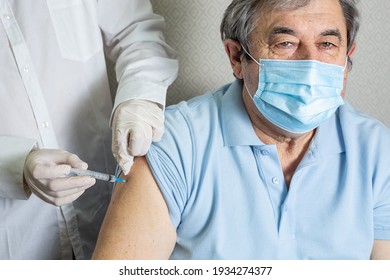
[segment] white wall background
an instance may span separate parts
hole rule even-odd
[[[390,128],[390,29],[390,18],[388,17],[390,9],[390,0],[360,0],[361,22],[361,26],[357,40],[357,48],[354,59],[354,65],[349,78],[347,93],[348,100],[358,108],[363,111],[379,119]]]
[[[220,86],[233,80],[232,72],[228,63],[219,34],[219,27],[222,15],[230,0],[152,0],[155,12],[164,16],[166,20],[166,40],[177,51],[180,65],[179,76],[168,92],[167,103],[172,104],[216,89]],[[360,0],[361,20],[361,27],[358,37],[358,46],[355,54],[353,69],[349,77],[347,93],[347,99],[359,109],[379,119],[390,127],[390,81],[389,77],[390,69],[390,19],[387,15],[390,10],[390,0]]]

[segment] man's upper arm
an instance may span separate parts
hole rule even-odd
[[[390,260],[390,240],[374,240],[373,251],[372,249],[371,258],[373,260]]]
[[[176,233],[171,223],[167,206],[154,178],[144,157],[135,159],[133,166],[129,174],[126,178],[127,182],[122,184],[117,184],[108,210],[100,232],[96,248],[92,259],[165,259],[169,258],[175,244],[176,238]]]

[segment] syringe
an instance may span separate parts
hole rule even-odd
[[[81,169],[71,168],[69,175],[74,176],[89,176],[98,180],[106,181],[111,182],[120,182],[122,183],[126,181],[113,175],[103,173],[89,170],[85,170]]]

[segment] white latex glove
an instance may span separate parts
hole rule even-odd
[[[123,102],[116,108],[113,119],[112,128],[112,152],[124,174],[127,175],[133,163],[133,157],[145,155],[149,149],[152,140],[156,142],[160,140],[164,132],[164,112],[156,103],[144,100],[129,100],[124,102]]]
[[[25,163],[24,172],[25,181],[33,193],[46,202],[57,206],[72,202],[82,195],[86,189],[97,183],[95,179],[88,176],[68,176],[71,167],[82,169],[87,169],[88,165],[84,162],[76,155],[65,151],[52,149],[43,149],[41,150],[33,150],[28,156]]]

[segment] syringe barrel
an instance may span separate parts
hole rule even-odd
[[[79,176],[89,176],[98,180],[108,181],[111,182],[115,182],[116,178],[114,175],[111,175],[99,172],[89,170],[77,169],[72,168],[70,172],[70,174],[76,175]]]

